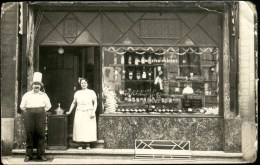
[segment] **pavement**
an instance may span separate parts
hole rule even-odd
[[[188,151],[184,157],[184,153],[176,153],[173,155],[177,157],[167,158],[169,157],[135,157],[138,152],[133,149],[105,149],[99,148],[88,150],[80,150],[71,148],[66,150],[46,150],[46,154],[48,159],[49,160],[44,162],[36,159],[31,160],[28,162],[24,162],[25,149],[12,149],[12,155],[6,156],[1,156],[1,163],[4,164],[16,165],[17,164],[53,164],[64,164],[68,165],[73,164],[242,164],[251,163],[244,160],[242,153],[226,153],[222,151]]]
[[[37,160],[31,160],[28,162],[24,162],[24,158],[23,157],[3,156],[2,155],[1,162],[3,164],[8,164],[12,165],[19,164],[46,164],[44,165],[51,164],[67,164],[65,165],[74,164],[242,164],[249,163],[245,161],[240,159],[235,158],[229,159],[218,159],[210,158],[192,159],[194,158],[188,159],[152,159],[154,158],[146,159],[139,159],[122,157],[96,158],[86,157],[88,158],[81,157],[77,158],[55,157],[48,156],[49,161],[44,162]]]

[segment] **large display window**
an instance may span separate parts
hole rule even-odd
[[[102,68],[103,72],[102,79],[103,108],[105,113],[125,113],[160,114],[212,114],[219,115],[219,53],[218,48],[214,47],[103,47],[102,54],[103,61]]]

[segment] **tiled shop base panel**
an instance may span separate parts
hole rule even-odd
[[[223,150],[223,139],[222,141],[223,133],[223,118],[182,118],[160,117],[115,117],[101,116],[99,119],[99,129],[98,133],[99,139],[104,139],[104,148],[130,149],[134,149],[135,145],[135,139],[167,140],[186,140],[190,141],[191,150],[215,151]]]

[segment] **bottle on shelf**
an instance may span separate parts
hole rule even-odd
[[[143,67],[142,74],[142,79],[145,80],[147,79],[147,75],[146,72],[145,67]]]
[[[123,72],[122,70],[122,78],[124,81],[125,77],[125,70],[126,69],[122,68]]]
[[[150,53],[148,56],[148,64],[152,64],[152,55]]]
[[[162,55],[158,55],[157,63],[161,63],[162,61]]]
[[[212,80],[216,81],[217,78],[215,68],[213,66],[211,69],[212,74],[211,72],[211,78]]]
[[[136,102],[136,92],[137,91],[133,90],[131,95],[132,99],[132,102]]]
[[[129,87],[127,92],[128,96],[128,102],[131,102],[132,100],[131,96],[132,98],[132,89],[130,88]]]
[[[124,101],[128,101],[128,90],[125,90],[124,95]]]
[[[145,64],[145,60],[146,62],[145,58],[145,57],[146,56],[142,55],[141,60],[141,64]]]
[[[128,94],[128,102],[132,102],[132,99],[131,94]]]
[[[118,73],[119,75],[118,70],[117,66],[114,70],[114,80],[118,80]]]
[[[163,56],[162,61],[162,63],[168,62],[167,61],[164,55],[161,56]]]
[[[204,68],[204,75],[203,73],[205,80],[209,80],[209,69],[208,68]]]
[[[121,55],[121,64],[124,64],[125,62],[124,55]]]
[[[130,54],[128,57],[128,64],[131,65],[132,63],[132,56]]]
[[[134,62],[135,65],[138,65],[140,60],[139,60],[138,56],[136,56]]]
[[[136,79],[139,80],[141,79],[141,74],[139,70],[138,70],[136,74]]]
[[[205,95],[209,95],[209,83],[205,83],[204,86],[204,93]]]
[[[138,90],[136,90],[135,99],[137,103],[140,102],[140,95],[139,97],[140,91]]]
[[[129,80],[132,80],[133,78],[133,71],[130,70],[129,73]]]
[[[150,66],[148,73],[148,77],[150,81],[152,78],[152,70]]]
[[[140,96],[140,102],[144,102],[144,94],[143,96],[144,93],[142,89],[140,89],[139,98]]]
[[[114,63],[116,66],[117,62],[117,55],[118,54],[114,53]]]
[[[120,101],[124,101],[124,95],[125,97],[124,93],[124,89],[119,89],[120,99]]]

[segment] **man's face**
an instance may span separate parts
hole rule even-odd
[[[36,82],[34,84],[33,82],[32,88],[33,86],[33,90],[36,94],[37,93],[40,91],[41,85],[40,83]]]

